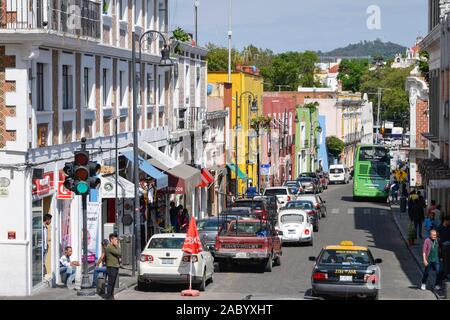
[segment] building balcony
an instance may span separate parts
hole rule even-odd
[[[41,0],[0,0],[0,30],[11,30],[15,31],[22,30],[31,30],[54,31],[61,34],[71,34],[78,37],[86,37],[99,40],[101,37],[101,3],[88,0],[48,0],[47,5],[45,1]]]

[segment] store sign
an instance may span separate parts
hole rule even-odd
[[[69,190],[67,190],[64,186],[64,182],[60,182],[62,181],[58,182],[58,186],[57,199],[73,199],[73,192]]]
[[[40,197],[44,197],[50,195],[54,192],[54,173],[52,172],[48,172],[44,174],[42,179],[33,179],[32,194],[34,196]]]
[[[0,197],[8,197],[9,195],[9,191],[8,187],[0,187]]]
[[[15,240],[16,238],[16,232],[14,231],[8,231],[8,240]]]
[[[260,170],[260,174],[263,175],[270,175],[270,173],[271,165],[269,164],[263,164],[262,166],[261,164]]]
[[[113,166],[101,166],[100,173],[100,174],[104,175],[113,174],[115,173],[115,167]]]

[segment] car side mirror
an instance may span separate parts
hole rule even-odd
[[[310,256],[309,259],[309,261],[316,261],[316,257],[312,256]]]
[[[381,264],[383,262],[382,259],[378,258],[376,259],[375,260],[375,264]]]
[[[277,235],[282,236],[283,234],[283,233],[280,229],[278,232],[277,230]]]

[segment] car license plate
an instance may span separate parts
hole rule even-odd
[[[162,259],[162,264],[168,265],[172,265],[174,264],[174,260],[172,259]]]
[[[295,234],[295,230],[289,230],[288,233],[291,234]]]
[[[238,254],[237,252],[235,257],[238,259],[246,259],[248,257],[247,254],[248,253],[239,252]]]
[[[339,280],[342,281],[350,281],[350,283],[353,279],[352,276],[340,276]]]
[[[337,178],[341,177],[339,175],[334,175],[333,177]]]

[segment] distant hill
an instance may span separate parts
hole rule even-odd
[[[400,53],[404,53],[407,48],[401,45],[396,44],[391,42],[384,42],[378,39],[374,41],[362,41],[355,44],[351,44],[347,46],[342,48],[338,48],[328,52],[323,52],[319,51],[318,54],[321,57],[368,57],[381,56],[385,59],[389,59],[394,58],[395,54]]]

